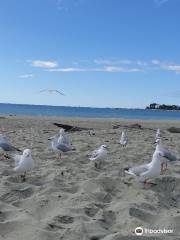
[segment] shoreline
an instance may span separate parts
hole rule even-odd
[[[95,117],[79,117],[73,116],[75,117],[69,116],[46,116],[28,115],[2,115],[4,114],[0,115],[0,119],[22,119],[36,119],[43,120],[41,119],[52,120],[62,120],[67,121],[65,120],[75,121],[79,121],[77,120],[84,122],[84,121],[95,122],[95,121],[102,122],[111,122],[116,121],[114,122],[128,123],[132,123],[132,124],[136,122],[139,123],[171,123],[180,124],[180,120],[159,119],[135,119],[117,118],[108,118],[101,117],[103,118]]]

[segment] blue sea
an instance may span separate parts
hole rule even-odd
[[[8,104],[0,103],[0,115],[22,115],[45,116],[56,116],[73,117],[77,117],[100,118],[112,118],[131,119],[154,120],[180,120],[180,111],[169,111],[153,110],[135,109],[113,108],[99,108],[81,107],[77,107],[55,106],[34,105],[16,104]]]

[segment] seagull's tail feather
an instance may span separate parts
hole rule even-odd
[[[134,176],[136,176],[134,173],[128,170],[123,171],[127,174]]]
[[[97,158],[90,157],[89,160],[92,161],[93,161]]]

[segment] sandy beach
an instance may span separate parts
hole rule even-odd
[[[150,121],[107,119],[90,119],[51,117],[27,117],[8,116],[0,118],[0,132],[6,134],[11,143],[22,150],[28,148],[32,149],[32,155],[36,165],[35,169],[28,174],[26,182],[22,182],[20,178],[13,172],[14,162],[13,158],[0,161],[0,240],[17,240],[21,239],[32,240],[105,240],[156,239],[169,239],[173,240],[180,239],[180,162],[169,164],[166,172],[158,178],[153,180],[158,185],[145,187],[131,176],[125,176],[123,169],[128,166],[133,166],[151,161],[155,146],[153,145],[157,128],[161,128],[164,145],[174,153],[180,156],[180,134],[167,132],[168,127],[180,127],[180,122],[162,121]],[[76,151],[72,151],[63,155],[63,159],[59,160],[51,148],[51,142],[47,139],[58,133],[59,128],[53,125],[54,122],[83,127],[93,128],[95,135],[91,136],[87,131],[76,131],[68,134]],[[107,156],[96,168],[93,162],[89,161],[87,155],[102,144],[106,144],[110,148]],[[145,234],[141,238],[135,235],[135,228],[140,226],[149,229],[173,229],[173,234]],[[126,147],[121,147],[119,143],[120,134],[123,129],[127,131],[129,142]],[[130,125],[136,123],[140,124],[143,129],[121,127],[114,129],[114,125]]]

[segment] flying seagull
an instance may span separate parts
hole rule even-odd
[[[39,91],[40,93],[47,92],[52,93],[56,93],[62,95],[66,95],[64,93],[58,90],[54,89],[44,89]]]

